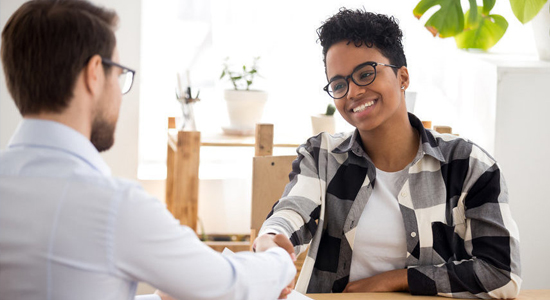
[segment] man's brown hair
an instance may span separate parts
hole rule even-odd
[[[68,105],[73,96],[73,92],[78,75],[92,56],[97,54],[106,58],[111,58],[116,44],[116,39],[113,31],[118,21],[117,13],[94,5],[86,1],[72,0],[35,0],[24,3],[10,18],[2,31],[2,43],[1,56],[8,89],[12,96],[17,107],[22,115],[33,114],[44,112],[62,112]],[[110,68],[104,64],[105,72]]]

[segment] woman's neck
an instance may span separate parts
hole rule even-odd
[[[395,172],[404,169],[416,156],[419,146],[420,138],[417,130],[412,127],[407,116],[406,118],[400,118],[396,121],[383,124],[378,127],[374,130],[360,133],[364,149],[378,169],[389,172]]]

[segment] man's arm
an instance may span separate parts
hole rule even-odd
[[[262,253],[241,252],[230,256],[224,256],[208,247],[197,238],[196,233],[189,228],[180,226],[160,202],[137,189],[133,189],[121,201],[116,220],[116,224],[113,239],[113,271],[121,276],[134,280],[147,282],[178,299],[275,299],[286,287],[295,275],[296,271],[289,253],[278,247],[271,247]]]

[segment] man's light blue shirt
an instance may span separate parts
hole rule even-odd
[[[136,182],[111,177],[111,171],[90,141],[74,129],[53,121],[24,119],[9,143],[8,148],[0,153],[0,299],[133,299],[138,281],[144,281],[178,298],[193,299],[274,299],[292,278],[295,270],[288,254],[279,247],[258,255],[242,253],[229,257],[222,256],[199,241],[195,233],[187,227],[181,227],[161,202],[144,192]]]

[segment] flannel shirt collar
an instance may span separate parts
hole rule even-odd
[[[429,155],[442,162],[445,162],[445,159],[437,142],[435,138],[432,133],[424,128],[421,121],[412,113],[408,113],[409,120],[411,125],[419,132],[421,140],[423,153]],[[363,156],[368,157],[363,148],[361,138],[358,130],[356,129],[348,138],[332,151],[332,153],[342,154],[341,153],[351,152],[360,157]]]

